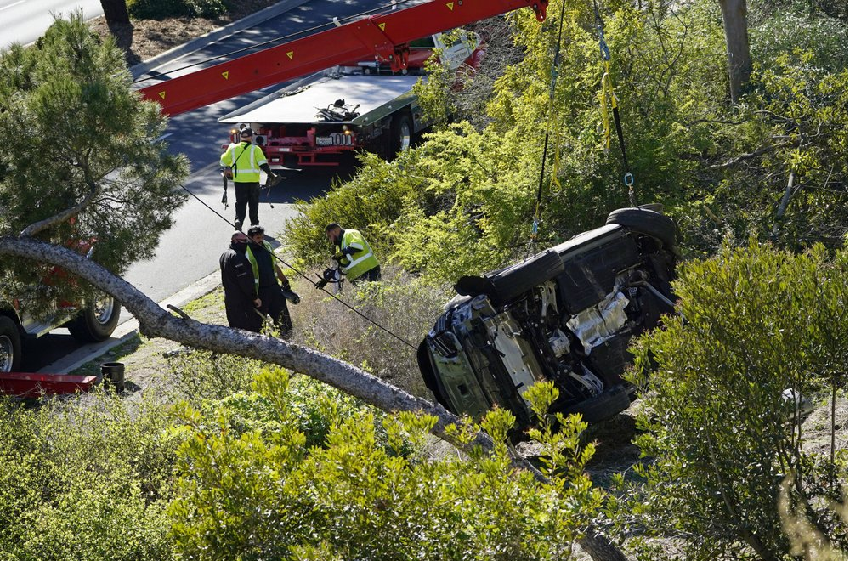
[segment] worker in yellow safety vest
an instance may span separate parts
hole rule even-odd
[[[348,280],[355,282],[360,281],[375,281],[381,279],[380,264],[374,255],[370,245],[358,230],[352,229],[343,229],[338,223],[331,223],[325,227],[326,236],[334,246],[334,258],[339,262],[339,271],[346,276]],[[316,284],[319,288],[325,286],[327,281],[323,279]]]
[[[253,130],[249,127],[242,127],[240,134],[240,144],[231,144],[220,158],[220,165],[230,171],[225,173],[227,177],[231,177],[235,184],[235,228],[240,231],[246,215],[246,206],[249,210],[251,225],[259,225],[258,209],[260,186],[260,170],[265,171],[270,180],[277,176],[273,173],[261,148],[253,143]]]
[[[269,316],[280,332],[280,337],[287,338],[292,330],[292,321],[286,304],[287,300],[295,304],[299,303],[300,298],[292,289],[290,283],[276,262],[276,258],[272,247],[264,238],[264,229],[258,224],[248,229],[247,236],[248,242],[245,254],[247,260],[250,264],[254,281],[254,293],[259,302],[258,311],[264,316]]]

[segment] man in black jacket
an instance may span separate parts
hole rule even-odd
[[[248,237],[242,231],[235,231],[231,237],[230,248],[221,255],[219,262],[221,270],[225,307],[229,326],[259,333],[263,324],[263,319],[258,311],[262,303],[256,292],[256,285],[252,270],[251,264],[246,256]]]
[[[247,232],[248,242],[246,256],[251,266],[256,285],[256,295],[262,300],[259,309],[262,314],[270,317],[280,332],[281,337],[288,337],[292,329],[292,321],[286,303],[287,296],[295,305],[300,300],[297,294],[292,291],[290,283],[277,263],[272,247],[264,238],[264,230],[262,226],[256,225],[250,227]]]

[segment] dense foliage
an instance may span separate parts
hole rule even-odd
[[[503,410],[490,413],[482,425],[499,443],[493,456],[475,450],[464,460],[449,455],[437,460],[424,453],[426,431],[436,420],[407,413],[376,420],[372,412],[362,410],[346,417],[334,403],[329,403],[330,430],[322,446],[311,446],[298,427],[283,372],[269,372],[256,380],[255,389],[264,407],[251,409],[249,423],[232,403],[220,402],[218,412],[203,419],[197,410],[186,409],[183,413],[188,434],[179,450],[177,498],[172,504],[173,534],[184,557],[194,559],[537,559],[568,560],[573,542],[600,504],[600,495],[582,471],[593,450],[581,446],[578,436],[585,424],[561,418],[561,431],[539,431],[550,482],[541,484],[530,472],[513,467],[505,441],[514,417]],[[543,412],[556,396],[551,385],[539,385],[532,398]],[[476,428],[459,436],[469,443]]]
[[[602,11],[605,35],[611,51],[610,74],[618,101],[636,203],[659,202],[678,220],[688,252],[705,255],[715,252],[725,239],[744,244],[751,235],[790,248],[808,247],[817,241],[838,248],[846,229],[844,136],[848,123],[844,95],[847,77],[843,62],[848,54],[845,23],[817,12],[761,10],[752,14],[752,49],[757,70],[741,105],[730,105],[726,92],[724,39],[717,4],[704,1],[680,5],[663,2],[608,3]],[[324,223],[335,221],[365,230],[383,258],[438,282],[496,267],[528,252],[601,224],[610,210],[631,204],[614,127],[604,128],[602,76],[605,68],[599,56],[594,17],[586,2],[551,2],[548,20],[540,26],[527,10],[507,15],[521,60],[503,68],[488,101],[463,104],[485,109],[487,118],[439,127],[419,146],[389,164],[368,156],[360,173],[322,198],[300,204],[303,216],[289,225],[287,235],[295,254],[312,262],[325,253],[319,232]],[[439,121],[457,109],[452,77],[442,71],[418,88],[422,101]],[[530,244],[546,132],[550,142],[541,190],[541,224],[537,246]],[[556,89],[549,95],[560,18],[564,17]],[[457,95],[479,95],[471,86]]]
[[[96,240],[92,258],[114,272],[121,273],[129,264],[152,256],[160,234],[172,225],[171,214],[185,199],[177,187],[189,172],[185,157],[169,155],[165,143],[158,140],[166,124],[157,104],[142,100],[130,89],[131,80],[121,52],[111,40],[104,42],[88,29],[80,13],[67,20],[57,20],[35,46],[27,48],[15,45],[0,58],[0,134],[5,140],[5,148],[0,155],[0,235],[16,235],[30,225],[55,216],[69,208],[87,203],[77,214],[36,234],[44,240],[71,247]],[[0,290],[7,300],[17,297],[50,307],[56,299],[78,302],[80,289],[62,279],[46,279],[48,271],[25,260],[4,259],[0,273]]]
[[[142,19],[161,19],[182,16],[212,18],[227,13],[228,9],[228,2],[221,0],[127,0],[127,6],[129,13],[133,18]]]
[[[162,408],[147,401],[136,406],[110,395],[100,394],[65,405],[55,402],[43,408],[26,410],[6,399],[0,402],[0,550],[4,559],[150,560],[170,558],[172,548],[165,511],[167,504],[176,443],[161,432],[169,425]]]
[[[753,244],[743,249],[726,248],[712,259],[689,263],[682,267],[677,287],[679,316],[667,319],[665,327],[641,339],[636,361],[642,368],[640,380],[647,386],[643,423],[648,432],[637,440],[644,454],[655,459],[640,470],[648,486],[636,495],[636,510],[649,534],[665,534],[674,527],[689,558],[743,558],[784,559],[789,553],[789,542],[782,529],[777,497],[783,480],[791,511],[803,517],[827,539],[845,548],[848,529],[830,510],[830,502],[841,500],[845,466],[843,453],[818,455],[806,447],[801,421],[801,402],[810,399],[817,387],[829,385],[843,387],[848,349],[848,318],[841,310],[848,298],[848,251],[841,251],[831,260],[822,246],[800,255]],[[659,551],[654,558],[667,559],[667,552]]]

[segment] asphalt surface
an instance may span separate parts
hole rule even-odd
[[[225,209],[221,202],[223,185],[218,169],[218,161],[230,127],[218,123],[218,118],[262,97],[272,90],[287,85],[280,85],[208,106],[172,118],[166,132],[170,150],[187,155],[191,163],[191,175],[184,186],[192,195],[184,206],[175,213],[175,226],[161,237],[153,259],[134,264],[123,277],[157,302],[195,286],[208,285],[218,268],[218,257],[228,246],[234,218],[234,207]],[[390,10],[390,2],[354,0],[282,0],[280,6],[295,6],[284,13],[259,16],[261,21],[237,22],[192,44],[191,48],[178,48],[134,69],[138,88],[153,83],[147,79],[151,74],[160,80],[241,56],[304,34],[314,33],[333,25],[334,17],[341,22],[364,13],[373,14],[375,9]],[[292,202],[321,196],[330,186],[335,176],[349,177],[355,170],[348,167],[295,170],[282,172],[283,180],[271,190],[262,192],[260,200],[260,221],[272,239],[280,243],[280,233],[286,220],[296,215]],[[22,371],[67,372],[80,363],[92,359],[114,344],[131,329],[129,313],[122,310],[122,324],[111,341],[82,347],[62,328],[36,341],[28,342],[24,349]],[[230,183],[229,202],[234,203],[233,187]]]
[[[103,15],[103,10],[99,0],[0,0],[0,51],[4,50],[15,42],[26,45],[34,41],[44,33],[54,20],[54,15],[69,15],[80,9],[85,19],[90,19]]]

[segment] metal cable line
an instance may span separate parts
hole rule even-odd
[[[416,346],[393,332],[376,321],[370,318],[334,294],[322,287],[321,290],[333,298],[344,306],[375,326],[404,344],[417,351]],[[204,206],[234,229],[235,225],[191,191],[183,185],[181,187]],[[305,274],[278,256],[275,252],[271,252],[275,259],[304,279],[314,285],[314,282]]]

